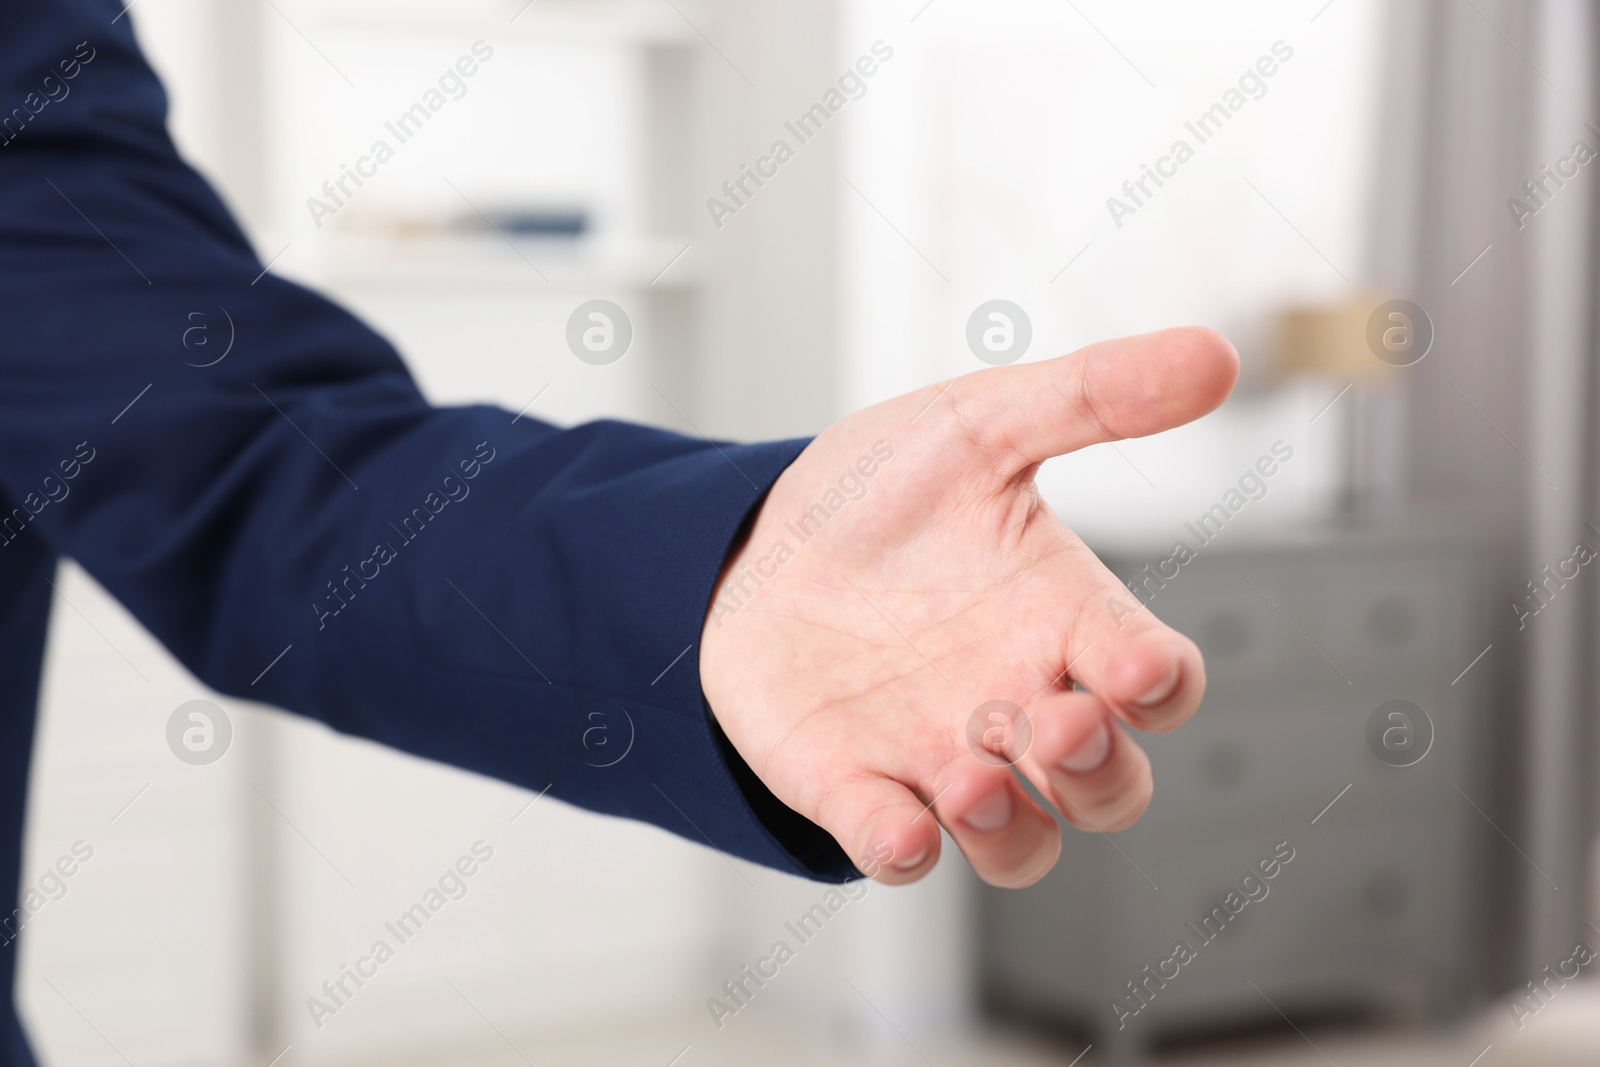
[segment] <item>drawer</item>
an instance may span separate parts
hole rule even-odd
[[[1256,819],[1262,811],[1282,811],[1287,818],[1310,820],[1348,783],[1357,803],[1415,807],[1453,794],[1449,781],[1469,774],[1480,723],[1454,706],[1436,703],[1434,684],[1411,681],[1360,689],[1336,699],[1299,695],[1281,687],[1279,700],[1269,701],[1260,686],[1247,704],[1236,704],[1224,715],[1207,704],[1188,724],[1171,734],[1137,736],[1150,757],[1155,785],[1153,802],[1142,823],[1181,830],[1215,820]],[[1368,747],[1368,723],[1375,710],[1390,699],[1407,699],[1424,709],[1432,723],[1433,739],[1426,755],[1413,766],[1397,767],[1381,762]]]
[[[1233,832],[1225,839],[1171,849],[1163,861],[1159,893],[1125,895],[1118,901],[1117,942],[1128,948],[1106,956],[1106,998],[1125,991],[1124,983],[1169,957],[1180,940],[1197,955],[1158,996],[1174,1005],[1203,997],[1218,984],[1236,984],[1248,995],[1247,978],[1262,984],[1285,972],[1317,973],[1330,982],[1361,974],[1427,974],[1450,956],[1452,922],[1461,914],[1458,885],[1471,880],[1446,866],[1443,845],[1425,822],[1405,819],[1310,827],[1305,821],[1286,831]],[[1234,914],[1225,903],[1247,874],[1284,839],[1294,848],[1294,857],[1272,880],[1256,879],[1249,888],[1259,897]],[[1228,917],[1225,922],[1214,914],[1219,907]]]
[[[1307,585],[1308,610],[1302,627],[1313,642],[1348,674],[1376,663],[1399,663],[1442,657],[1454,629],[1450,624],[1452,613],[1459,610],[1456,597],[1443,580],[1443,568],[1422,556],[1409,560],[1373,561],[1351,566],[1310,568],[1299,580]]]

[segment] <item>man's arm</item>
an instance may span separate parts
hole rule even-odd
[[[1050,361],[984,370],[850,415],[812,441],[723,447],[611,422],[562,431],[487,408],[433,409],[422,401],[390,347],[335,306],[260,271],[215,195],[172,152],[159,88],[124,32],[100,28],[115,14],[111,0],[60,0],[46,8],[0,12],[0,91],[16,94],[84,39],[97,53],[77,74],[75,94],[0,150],[0,317],[10,329],[0,363],[0,486],[57,551],[75,556],[209,684],[316,716],[335,727],[664,827],[778,868],[834,879],[862,870],[890,883],[918,879],[938,861],[941,825],[987,881],[1020,886],[1043,876],[1060,850],[1056,818],[1019,785],[1018,771],[1065,821],[1092,831],[1129,825],[1151,799],[1150,765],[1128,729],[1172,730],[1198,708],[1206,682],[1198,649],[1145,611],[1039,498],[1032,476],[1045,459],[1107,440],[1152,434],[1203,415],[1225,399],[1237,375],[1237,354],[1210,330],[1175,330],[1099,345]],[[208,367],[186,366],[180,338],[192,312],[226,308],[237,326],[237,351]],[[583,732],[621,714],[634,725],[634,751],[609,769],[584,764]]]
[[[721,446],[613,421],[562,430],[491,407],[435,408],[424,402],[391,346],[344,310],[267,273],[210,187],[177,157],[165,129],[165,97],[113,1],[61,0],[0,9],[0,101],[27,112],[0,130],[0,553],[26,528],[83,565],[210,687],[314,716],[338,729],[514,782],[591,809],[645,820],[731,853],[796,873],[837,880],[854,872],[833,840],[771,799],[706,717],[695,647],[718,570],[742,522],[803,443]],[[196,311],[210,324],[211,347],[184,347]],[[236,338],[228,356],[208,366],[226,338],[225,315]],[[598,724],[613,744],[585,747]]]

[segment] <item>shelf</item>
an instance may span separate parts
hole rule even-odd
[[[321,247],[315,272],[324,283],[337,288],[444,291],[449,292],[494,290],[536,293],[551,289],[597,291],[639,289],[667,292],[683,290],[695,284],[694,250],[680,256],[689,241],[653,240],[634,242],[571,241],[515,237],[509,242],[494,234],[392,239],[348,236],[329,237]]]
[[[457,3],[410,0],[383,3],[378,0],[336,0],[303,9],[317,23],[331,29],[492,37],[497,41],[507,38],[526,42],[593,43],[665,47],[687,46],[699,40],[694,29],[671,5],[645,0],[533,0],[461,0]]]

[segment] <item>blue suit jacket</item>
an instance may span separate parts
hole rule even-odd
[[[165,96],[113,0],[12,0],[0,7],[0,836],[0,885],[15,887],[50,576],[59,555],[77,559],[208,686],[316,718],[339,730],[516,783],[591,809],[648,821],[694,841],[797,874],[838,881],[856,873],[829,836],[776,801],[732,751],[707,714],[697,669],[699,633],[719,567],[745,519],[804,442],[724,446],[614,421],[560,429],[492,407],[434,408],[423,399],[390,344],[323,297],[267,273],[214,191],[178,157],[165,129]],[[220,324],[219,307],[234,320],[237,341],[229,357],[211,366],[181,342],[196,310]],[[584,733],[602,721],[620,738],[630,717],[636,734],[630,755],[606,768]],[[14,1018],[0,1063],[32,1062]],[[15,943],[0,964],[10,1004]]]

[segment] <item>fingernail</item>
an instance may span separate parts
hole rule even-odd
[[[912,871],[922,864],[928,854],[928,850],[925,846],[913,856],[905,858],[896,858],[891,865],[896,869],[902,871]]]
[[[1109,754],[1111,745],[1111,736],[1107,723],[1102,719],[1094,732],[1073,751],[1060,762],[1061,768],[1068,773],[1077,774],[1085,774],[1099,769],[1105,762]]]
[[[1177,688],[1181,673],[1181,667],[1175,663],[1168,676],[1162,681],[1147,691],[1133,702],[1139,707],[1150,707],[1160,704],[1169,698]]]
[[[995,832],[1005,827],[1009,822],[1012,815],[1013,806],[1009,788],[1002,788],[977,803],[962,816],[963,821],[972,828],[981,832]]]

